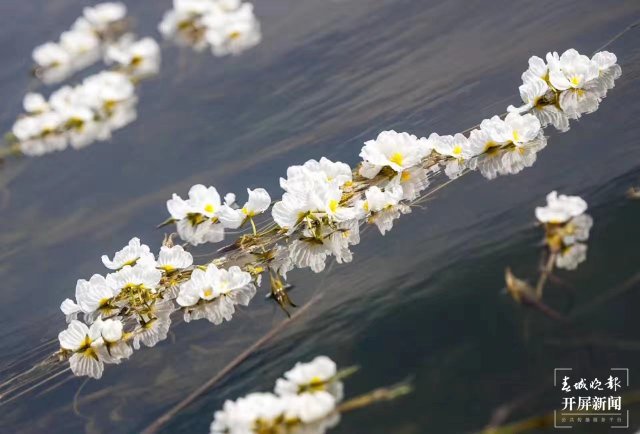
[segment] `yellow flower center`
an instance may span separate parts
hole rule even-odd
[[[233,31],[235,32],[231,32],[228,37],[229,37],[229,39],[233,40],[237,39],[241,37],[241,33],[238,31]]]
[[[329,201],[329,208],[333,214],[334,213],[337,211],[337,210],[339,203],[337,200],[333,199]]]
[[[580,77],[576,76],[572,76],[574,77],[571,77],[570,81],[573,86],[578,86],[580,83]]]
[[[368,201],[365,201],[363,204],[363,208],[365,212],[369,212],[369,205]]]
[[[518,142],[520,139],[518,131],[514,130],[512,136],[513,136],[513,140],[514,142]]]
[[[213,291],[212,288],[206,288],[203,293],[203,296],[206,297],[211,297],[213,295]]]
[[[390,156],[389,160],[392,162],[400,166],[402,165],[404,158],[402,154],[398,152],[395,153]]]
[[[253,217],[255,214],[255,213],[249,210],[245,207],[244,206],[241,210],[241,211],[245,216],[249,217]]]
[[[208,213],[213,213],[215,210],[214,206],[211,204],[206,204],[204,208],[204,210]]]
[[[453,148],[452,153],[453,155],[458,156],[462,153],[462,147],[459,145],[457,145]]]
[[[409,171],[403,171],[401,175],[401,182],[405,182],[411,179],[411,175]]]

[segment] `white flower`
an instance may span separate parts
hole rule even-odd
[[[123,325],[121,321],[117,319],[106,319],[98,318],[91,327],[98,327],[100,331],[100,335],[102,339],[102,345],[96,347],[100,359],[105,363],[119,364],[121,360],[129,358],[134,351],[126,342],[122,340],[123,336]]]
[[[219,223],[215,223],[211,220],[205,220],[199,223],[190,221],[189,219],[184,219],[177,222],[176,226],[177,232],[181,239],[194,246],[206,243],[216,243],[224,239],[224,229],[223,225]]]
[[[80,29],[75,29],[61,33],[60,45],[66,50],[70,57],[72,65],[74,70],[80,70],[94,63],[100,57],[100,40],[94,32]]]
[[[155,257],[148,246],[140,242],[139,238],[135,237],[129,241],[127,246],[115,253],[113,260],[109,260],[108,255],[103,255],[101,259],[104,265],[111,270],[118,270],[128,265],[132,266],[138,263],[148,263],[155,267]]]
[[[87,376],[98,379],[102,376],[104,365],[98,354],[98,348],[103,345],[101,334],[101,324],[96,322],[89,327],[80,321],[73,320],[64,331],[60,332],[58,338],[62,349],[70,351],[74,353],[69,360],[71,369],[74,374],[78,376]]]
[[[209,218],[212,218],[216,216],[216,211],[220,209],[221,203],[220,196],[215,187],[210,186],[208,188],[200,184],[198,184],[191,187],[188,194],[189,196],[189,203],[193,210]]]
[[[533,115],[528,113],[523,115],[515,112],[510,112],[503,121],[497,116],[481,121],[480,128],[490,136],[491,140],[499,144],[506,144],[511,143],[517,146],[521,146],[537,138],[541,131],[540,121]]]
[[[151,318],[139,328],[134,331],[133,346],[136,351],[143,344],[148,347],[153,347],[159,342],[166,339],[171,325],[171,320],[170,315],[175,309],[174,303],[170,300],[164,301],[156,301],[152,306],[149,312]]]
[[[290,370],[284,373],[283,378],[277,379],[275,387],[275,393],[282,396],[287,395],[318,392],[323,391],[329,391],[332,381],[337,374],[337,367],[336,363],[326,356],[318,356],[310,362],[306,363],[299,362]]]
[[[135,41],[132,35],[125,35],[115,44],[110,45],[107,49],[105,55],[105,63],[110,64],[114,63],[124,68],[130,73],[136,76],[144,76],[156,74],[159,70],[160,64],[160,49],[156,41],[152,38],[148,37]]]
[[[526,103],[522,106],[517,108],[513,106],[509,106],[507,110],[509,112],[515,111],[519,113],[522,113],[527,111],[538,105],[539,101],[550,91],[549,87],[546,81],[537,77],[532,77],[519,87],[519,92],[523,102]]]
[[[561,231],[563,243],[567,246],[575,243],[578,241],[586,241],[589,237],[590,230],[593,225],[593,220],[588,214],[581,214],[575,217],[574,217],[565,224]]]
[[[402,200],[403,194],[402,188],[397,181],[388,184],[383,190],[377,186],[370,186],[365,192],[365,201],[362,205],[365,212],[370,213],[378,212],[396,205]]]
[[[34,114],[41,113],[49,110],[50,109],[49,105],[43,95],[38,93],[27,93],[23,100],[23,107],[27,113]]]
[[[431,150],[430,143],[424,138],[419,139],[415,136],[407,133],[398,133],[392,130],[381,132],[375,140],[367,141],[361,151],[360,156],[363,160],[365,164],[361,169],[360,174],[367,178],[374,178],[383,167],[387,166],[399,173],[420,164],[421,160],[429,154]]]
[[[419,197],[422,191],[426,189],[429,185],[429,174],[428,170],[420,166],[418,166],[404,171],[396,177],[397,179],[391,182],[396,182],[401,186],[403,194],[402,200],[412,201]]]
[[[548,125],[552,125],[561,132],[565,132],[569,130],[569,118],[565,112],[554,105],[544,105],[540,106],[537,106],[530,112],[537,117],[541,124],[541,127],[544,128]]]
[[[485,144],[475,140],[472,142],[463,135],[459,133],[452,136],[439,136],[438,134],[432,133],[428,140],[438,154],[452,157],[459,160],[467,160],[481,154],[485,149]]]
[[[540,79],[546,81],[548,77],[548,69],[547,65],[544,60],[537,56],[532,56],[528,61],[529,66],[527,70],[522,74],[522,80],[525,84],[536,79]],[[550,52],[547,56],[549,57],[551,54]]]
[[[235,311],[235,304],[247,305],[256,292],[255,286],[251,282],[251,275],[236,266],[231,267],[227,270],[218,268],[213,264],[209,264],[206,271],[199,269],[193,270],[190,280],[181,285],[179,294],[176,300],[179,305],[185,308],[185,321],[189,322],[190,320],[204,318],[215,324],[220,324],[225,320],[229,321]]]
[[[127,10],[124,4],[117,2],[107,2],[103,3],[100,3],[92,7],[85,7],[83,10],[84,17],[93,27],[98,32],[103,31],[110,25],[118,21],[123,19],[126,15]]]
[[[228,203],[234,204],[235,200],[235,196],[227,198],[225,195],[225,205],[223,205],[218,215],[219,220],[226,228],[235,229],[241,226],[246,220],[251,219],[257,215],[262,213],[268,209],[271,203],[271,197],[265,189],[261,188],[252,190],[247,188],[248,200],[241,209],[232,208]]]
[[[63,47],[56,43],[52,42],[48,42],[37,47],[33,51],[32,56],[34,61],[41,70],[39,73],[43,81],[48,84],[57,82],[62,80],[71,72],[71,57]]]
[[[173,219],[178,220],[176,225],[179,237],[193,245],[197,245],[208,242],[220,242],[224,237],[224,227],[232,227],[232,213],[223,213],[219,194],[215,188],[199,184],[191,187],[189,191],[189,200],[184,200],[175,194],[167,203],[167,208]],[[221,225],[218,221],[222,213],[227,218]],[[224,208],[229,206],[225,203]]]
[[[537,207],[535,210],[536,217],[540,222],[545,223],[559,224],[564,223],[577,216],[585,212],[587,208],[587,204],[582,198],[575,196],[558,195],[556,191],[553,191],[547,195],[547,206],[543,207]]]
[[[141,262],[133,266],[127,265],[115,272],[107,275],[106,279],[106,283],[116,294],[126,288],[138,288],[155,293],[158,285],[162,277],[162,272],[155,268],[155,261],[153,264],[146,262]]]
[[[300,166],[290,166],[287,170],[287,179],[280,178],[280,187],[287,192],[294,193],[305,193],[316,184],[324,184],[335,185],[342,187],[352,181],[352,173],[351,168],[347,164],[340,162],[334,162],[322,156],[321,161],[309,160]]]
[[[561,55],[558,62],[552,66],[550,64],[549,80],[556,90],[578,89],[583,88],[588,82],[598,77],[599,73],[599,69],[597,64],[593,62],[586,55],[580,55],[575,49],[569,49]]]
[[[301,239],[295,240],[289,244],[289,255],[294,265],[300,268],[304,268],[308,267],[316,273],[323,271],[325,267],[326,258],[332,254],[331,249],[324,243],[312,238],[305,238]]]
[[[81,93],[82,97],[86,100],[88,105],[102,113],[108,114],[116,109],[118,105],[125,103],[135,98],[135,90],[133,85],[127,76],[123,73],[112,71],[105,71],[86,78],[83,82]]]
[[[203,22],[207,30],[205,36],[207,41],[211,46],[212,51],[215,56],[236,55],[258,44],[261,40],[261,36],[260,25],[253,12],[253,5],[249,3],[243,3],[239,8],[233,11],[225,11],[221,10],[217,12],[213,11],[203,18]]]
[[[313,423],[328,417],[335,410],[336,404],[336,400],[332,395],[327,392],[318,392],[312,394],[308,393],[295,396],[288,396],[284,397],[285,403],[285,418],[288,420],[298,420],[305,424]]]
[[[222,410],[216,411],[210,429],[211,434],[252,434],[258,421],[262,427],[271,427],[278,423],[278,419],[282,416],[286,408],[286,401],[270,393],[252,393],[235,401],[226,400]]]
[[[617,63],[617,58],[615,54],[607,51],[602,51],[597,53],[592,56],[591,61],[598,66],[599,71],[603,71],[609,69]]]
[[[82,279],[77,280],[75,295],[79,309],[87,315],[93,314],[95,312],[108,314],[114,310],[110,303],[112,299],[118,292],[108,285],[107,280],[102,275],[94,274],[89,281]],[[67,302],[65,309],[71,309],[72,305]],[[91,318],[90,315],[87,319]],[[63,312],[68,313],[63,310]]]
[[[67,323],[71,322],[72,320],[76,320],[78,313],[82,311],[80,307],[71,299],[67,298],[61,303],[60,308],[65,315]]]
[[[193,256],[188,252],[184,250],[182,246],[177,245],[170,247],[162,246],[157,261],[157,267],[167,272],[171,272],[177,270],[184,269],[191,266],[193,263]]]
[[[586,260],[587,252],[587,245],[580,243],[576,243],[569,246],[564,247],[557,257],[556,260],[556,267],[563,269],[572,270],[576,269],[578,265]]]

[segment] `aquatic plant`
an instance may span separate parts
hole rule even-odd
[[[272,197],[263,189],[248,190],[248,200],[243,207],[236,205],[234,194],[227,194],[223,201],[216,188],[194,185],[185,200],[176,194],[166,203],[171,217],[164,225],[175,224],[179,236],[189,245],[223,241],[226,230],[251,225],[250,229],[203,264],[193,264],[193,257],[181,246],[175,246],[171,235],[167,237],[157,259],[148,247],[135,238],[111,259],[103,257],[103,262],[110,271],[106,276],[95,275],[88,281],[80,279],[76,286],[76,300],[65,299],[61,307],[71,325],[60,334],[61,350],[56,354],[63,360],[76,358],[70,366],[74,374],[100,378],[103,364],[118,363],[132,352],[120,351],[112,358],[109,349],[113,346],[152,346],[167,337],[173,311],[180,311],[186,322],[204,318],[215,324],[231,320],[238,306],[247,306],[264,279],[268,277],[271,297],[286,311],[294,306],[287,292],[286,273],[295,268],[309,268],[320,273],[331,256],[339,263],[352,261],[351,246],[360,243],[360,225],[373,223],[383,235],[393,227],[394,221],[425,197],[423,193],[435,176],[442,171],[453,179],[474,170],[491,179],[498,175],[517,173],[535,162],[537,152],[547,145],[538,112],[550,112],[552,107],[567,119],[574,119],[594,109],[620,74],[620,67],[614,63],[595,74],[580,75],[586,59],[590,62],[587,71],[595,70],[601,58],[615,59],[611,53],[601,52],[590,59],[585,56],[574,57],[570,49],[561,56],[549,53],[544,78],[548,91],[534,101],[525,94],[523,100],[528,108],[513,109],[505,117],[495,116],[482,122],[466,136],[462,133],[451,136],[431,135],[427,138],[391,131],[381,132],[375,140],[367,141],[361,151],[362,162],[353,171],[347,164],[323,158],[288,168],[286,177],[279,180],[284,193],[271,207],[271,216],[265,215]],[[546,219],[547,245],[557,267],[570,267],[573,263],[565,253],[564,248],[576,248],[584,233],[585,222],[576,199],[551,195],[549,206],[538,211],[539,219]],[[100,338],[100,327],[94,328],[94,322],[107,320],[120,321],[123,333],[111,333],[109,339]],[[536,80],[542,71],[539,63],[531,58],[529,70],[523,74],[524,87]],[[563,74],[575,87],[558,89],[551,78]],[[70,342],[65,338],[70,332],[84,334],[84,340]],[[83,316],[84,326],[76,318]]]
[[[543,207],[536,207],[535,212],[536,218],[543,227],[545,232],[543,257],[541,263],[545,264],[541,270],[535,288],[531,286],[525,281],[516,277],[508,267],[505,273],[505,279],[508,291],[516,302],[534,306],[553,318],[561,318],[561,315],[553,310],[541,301],[545,285],[555,269],[575,270],[579,264],[585,261],[587,256],[587,241],[594,220],[586,213],[587,204],[582,198],[575,196],[558,195],[555,190],[547,195],[547,204]]]
[[[158,28],[162,35],[167,39],[172,40],[178,44],[189,46],[198,51],[202,51],[208,47],[215,56],[236,55],[258,44],[261,40],[260,24],[253,11],[253,4],[239,0],[174,0],[172,9],[166,12]]]
[[[113,66],[111,70],[98,73],[85,78],[82,83],[75,86],[64,86],[53,92],[47,100],[41,93],[29,93],[25,95],[23,102],[24,113],[15,121],[8,139],[11,144],[4,152],[17,153],[29,156],[37,156],[66,149],[69,145],[75,149],[83,148],[97,140],[108,140],[111,136],[112,132],[125,126],[137,118],[136,107],[138,99],[135,93],[135,84],[141,79],[157,73],[160,62],[160,51],[157,42],[151,38],[136,39],[133,34],[126,34],[107,48],[104,55],[106,62]]]
[[[210,434],[244,434],[273,432],[295,434],[310,433],[321,434],[339,423],[341,413],[366,406],[378,401],[394,399],[410,392],[410,387],[405,383],[385,389],[378,390],[342,403],[343,397],[343,380],[354,372],[354,367],[339,371],[335,363],[327,356],[319,356],[310,362],[297,364],[276,381],[274,393],[269,392],[251,393],[234,401],[226,400],[222,409],[215,412],[210,428]]]
[[[127,28],[126,17],[127,10],[124,4],[117,2],[106,2],[83,8],[83,15],[76,20],[68,31],[62,33],[58,42],[50,41],[40,45],[33,50],[32,57],[35,63],[34,75],[47,84],[57,83],[64,80],[73,74],[97,62],[110,45],[117,40]]]

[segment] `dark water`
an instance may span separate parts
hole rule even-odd
[[[529,56],[572,47],[589,54],[640,18],[638,1],[436,2],[423,0],[367,1],[264,0],[254,5],[263,28],[263,44],[239,57],[221,59],[164,44],[162,73],[141,85],[137,121],[115,134],[109,142],[30,159],[10,160],[0,170],[0,331],[0,363],[9,364],[30,349],[53,338],[66,324],[57,306],[73,292],[76,279],[101,271],[100,254],[114,252],[135,235],[151,246],[159,246],[163,233],[153,228],[166,217],[165,201],[174,191],[184,195],[192,183],[202,182],[226,192],[261,186],[278,195],[277,181],[289,165],[324,156],[355,164],[362,143],[384,129],[407,130],[421,136],[435,131],[444,135],[466,129],[518,102],[517,87]],[[640,47],[640,30],[634,28],[607,48],[617,54],[624,73],[597,112],[576,121],[566,134],[550,131],[549,144],[532,168],[491,182],[471,173],[441,190],[421,208],[402,218],[387,237],[367,230],[351,265],[333,265],[321,275],[299,270],[290,276],[297,289],[291,294],[301,304],[320,292],[323,298],[276,340],[259,351],[176,418],[162,432],[207,432],[213,413],[225,399],[269,388],[280,374],[297,361],[326,353],[342,366],[361,365],[361,371],[346,382],[347,397],[413,376],[415,391],[411,396],[344,416],[335,433],[378,433],[469,432],[485,427],[498,405],[516,404],[509,420],[542,414],[558,407],[559,399],[553,391],[553,368],[571,367],[602,376],[612,367],[630,367],[633,387],[640,356],[638,285],[614,297],[600,299],[639,271],[640,203],[625,199],[626,188],[640,184]],[[136,354],[122,366],[108,366],[101,381],[73,379],[48,392],[46,386],[0,409],[0,432],[97,433],[136,433],[210,377],[284,317],[273,304],[258,297],[231,322],[217,327],[199,322],[175,327],[168,340]],[[518,275],[534,278],[538,261],[540,230],[533,226],[533,210],[552,189],[586,198],[595,221],[587,260],[576,272],[558,273],[573,289],[549,288],[549,303],[572,316],[572,323],[564,325],[518,307],[502,292],[504,267],[511,266]],[[27,77],[32,47],[66,30],[86,2],[67,0],[0,3],[0,93],[3,97],[0,124],[7,131],[19,112],[23,93],[38,86]],[[139,35],[159,37],[155,28],[170,1],[127,2]],[[631,407],[631,429],[640,426],[640,409]],[[596,426],[587,432],[607,432]]]

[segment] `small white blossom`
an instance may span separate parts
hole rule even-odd
[[[193,257],[190,252],[185,251],[183,247],[178,245],[170,247],[162,246],[157,261],[157,267],[167,272],[184,269],[190,267],[193,263]]]
[[[155,257],[148,246],[140,242],[139,238],[133,237],[126,246],[115,254],[111,261],[106,254],[101,257],[104,266],[112,270],[118,270],[128,265],[133,266],[139,263],[147,263],[155,266]]]
[[[117,2],[104,2],[91,7],[84,7],[83,12],[84,18],[90,23],[93,28],[100,32],[105,30],[107,27],[113,23],[123,19],[126,15],[127,11],[126,7],[123,3]]]
[[[590,81],[598,77],[599,71],[598,65],[590,60],[586,55],[580,55],[575,49],[569,49],[560,56],[559,61],[550,67],[549,76],[549,80],[556,90],[581,89]]]
[[[536,207],[535,212],[536,217],[540,222],[556,224],[564,223],[577,216],[585,212],[587,208],[587,204],[582,198],[575,196],[558,195],[556,191],[553,191],[547,195],[547,205],[544,207]]]
[[[139,40],[135,40],[132,35],[125,35],[115,44],[110,45],[107,49],[105,55],[105,63],[110,64],[115,64],[122,68],[134,76],[146,76],[158,73],[160,66],[160,49],[156,41],[152,38],[147,37]]]
[[[190,280],[181,285],[179,294],[176,300],[179,305],[185,308],[185,321],[204,318],[215,324],[220,324],[225,320],[229,321],[235,311],[235,305],[238,304],[246,306],[254,295],[256,291],[255,287],[251,282],[251,275],[236,266],[225,269],[219,269],[213,264],[209,264],[206,270],[197,269],[193,270]]]
[[[569,270],[575,270],[579,264],[585,261],[587,256],[587,246],[582,243],[576,243],[571,245],[564,247],[558,255],[556,259],[556,266],[559,268]]]
[[[429,142],[424,138],[419,139],[415,136],[407,133],[399,133],[392,130],[381,132],[375,140],[367,141],[361,151],[360,156],[363,160],[363,165],[359,173],[366,178],[372,178],[377,175],[383,167],[387,166],[399,173],[417,165],[430,153],[432,148]]]
[[[108,274],[106,278],[106,283],[116,294],[124,289],[133,287],[143,289],[155,293],[162,277],[162,272],[155,268],[155,262],[152,264],[145,262],[141,262],[134,266],[126,265],[116,272]]]
[[[214,56],[237,55],[248,49],[253,47],[259,43],[262,39],[259,21],[256,18],[253,11],[253,5],[249,3],[243,3],[238,9],[230,11],[221,10],[218,12],[213,11],[203,18],[203,22],[206,28],[206,40],[210,45]]]
[[[577,242],[578,241],[586,241],[589,237],[590,230],[593,225],[593,220],[588,214],[580,214],[567,222],[562,231],[562,238],[564,245],[568,246]]]
[[[540,122],[533,114],[526,114],[522,115],[516,112],[512,112],[506,115],[504,121],[497,116],[482,121],[480,125],[481,130],[485,131],[495,143],[502,145],[511,143],[517,146],[521,146],[537,138],[541,132],[541,127]]]
[[[342,397],[341,384],[335,391],[333,386],[340,383],[333,381],[337,373],[337,367],[334,361],[325,356],[318,356],[310,362],[305,363],[299,362],[290,370],[284,373],[283,378],[277,379],[275,387],[275,393],[282,396],[296,394],[320,392],[322,391],[331,393],[335,393],[334,398],[339,401]]]

